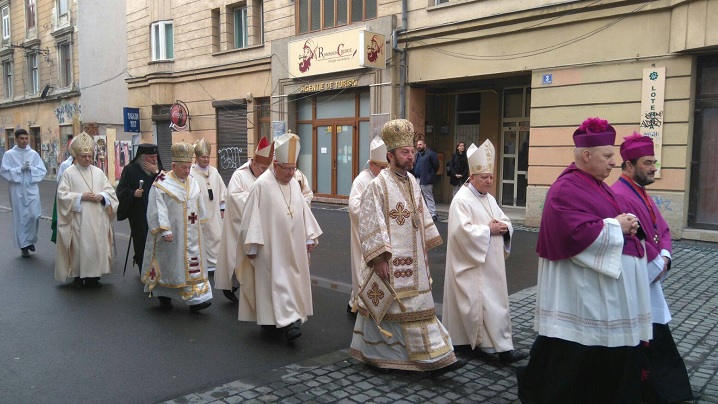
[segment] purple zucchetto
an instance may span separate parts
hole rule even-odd
[[[646,156],[655,156],[654,148],[654,144],[651,138],[634,131],[632,135],[624,138],[624,142],[620,146],[620,153],[623,161],[631,160]]]
[[[616,131],[612,126],[608,124],[608,121],[597,117],[586,119],[574,133],[573,138],[574,143],[577,148],[584,148],[600,146],[613,145],[615,144]]]

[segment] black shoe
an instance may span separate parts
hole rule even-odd
[[[223,290],[223,293],[226,298],[232,302],[238,302],[238,298],[237,297],[234,293],[234,287],[232,291],[228,290]]]
[[[432,219],[434,222],[438,222],[439,220],[439,219],[437,215],[433,215],[432,218]]]
[[[159,295],[158,299],[160,303],[161,307],[170,309],[173,307],[172,302],[170,297],[160,296]]]
[[[27,258],[30,257],[30,254],[27,247],[23,247],[25,248],[21,248],[21,255],[23,258]]]
[[[517,362],[524,359],[530,355],[528,353],[515,350],[510,351],[502,352],[498,354],[500,362],[504,364],[509,364]]]
[[[86,288],[101,288],[103,284],[99,281],[99,277],[93,277],[91,278],[86,278],[84,279]]]
[[[194,313],[194,312],[198,312],[207,308],[212,305],[211,301],[206,301],[201,303],[189,306],[190,311]]]
[[[84,288],[84,283],[83,279],[79,277],[75,277],[73,282],[71,286],[77,289],[81,289]]]
[[[288,341],[292,341],[297,339],[297,338],[301,337],[302,333],[300,328],[301,322],[301,320],[298,320],[285,327],[285,335]]]
[[[449,372],[457,370],[461,368],[467,364],[467,359],[457,359],[455,362],[445,367],[431,371],[429,372],[431,377],[433,378],[441,376]]]
[[[34,244],[32,244],[27,247],[30,251],[34,252],[36,251],[35,248]]]

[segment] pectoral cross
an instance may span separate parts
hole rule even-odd
[[[658,234],[654,235],[654,241],[657,245],[658,244],[660,240],[658,235],[656,235]]]
[[[287,215],[288,215],[291,217],[289,218],[293,218],[293,212],[294,214],[292,207],[288,207],[288,211]]]

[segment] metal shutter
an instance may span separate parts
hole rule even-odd
[[[171,170],[172,155],[171,153],[172,139],[172,129],[169,127],[170,121],[156,121],[158,153],[164,170]]]
[[[247,161],[247,111],[246,105],[241,106],[216,106],[217,116],[217,167],[219,172],[225,183],[228,183],[234,171]]]

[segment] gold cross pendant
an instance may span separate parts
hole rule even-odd
[[[289,206],[287,215],[291,216],[289,217],[292,218],[293,218],[293,213],[294,213],[292,208],[290,207]]]

